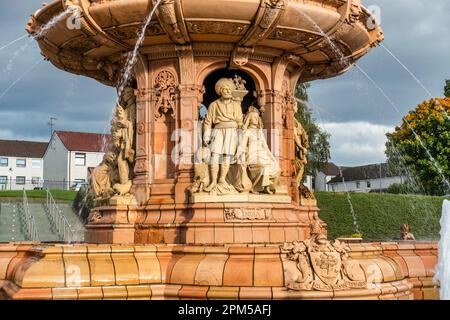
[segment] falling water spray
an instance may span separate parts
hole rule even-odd
[[[438,264],[437,264],[435,277],[433,279],[434,282],[440,281],[440,300],[450,300],[450,201],[444,199],[442,214],[440,221],[441,228],[440,235],[439,247],[438,256]]]

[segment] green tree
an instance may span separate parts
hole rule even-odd
[[[420,104],[407,115],[403,118],[403,122],[400,126],[396,127],[394,132],[387,134],[386,153],[391,168],[409,168],[410,172],[420,183],[427,194],[436,195],[440,195],[449,192],[448,182],[450,175],[450,122],[446,113],[450,113],[450,98],[442,99],[431,99]],[[435,162],[430,158],[434,158]]]
[[[305,175],[315,175],[316,172],[324,168],[330,158],[330,142],[329,144],[330,135],[319,128],[312,115],[312,111],[308,104],[308,89],[311,85],[308,83],[300,83],[296,86],[295,97],[297,100],[297,105],[298,109],[295,115],[296,119],[301,123],[308,135],[309,141],[308,164],[305,171]]]
[[[445,97],[450,98],[450,80],[446,80],[446,83],[444,89],[444,93]]]

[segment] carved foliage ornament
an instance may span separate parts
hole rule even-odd
[[[158,119],[164,114],[174,113],[175,108],[176,94],[176,82],[175,77],[173,73],[167,70],[162,70],[157,76],[155,80],[156,102],[156,109],[157,111],[155,115],[156,119]]]

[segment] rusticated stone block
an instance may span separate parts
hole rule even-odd
[[[284,229],[281,227],[274,225],[270,225],[269,228],[269,238],[271,243],[284,243],[285,241],[285,236]]]
[[[255,254],[254,269],[254,279],[253,284],[257,287],[282,287],[284,279],[283,268],[281,260],[279,254],[279,248],[255,248],[256,256]],[[263,252],[266,251],[266,254],[259,254],[259,252]],[[269,253],[271,249],[276,252]]]
[[[82,287],[84,288],[79,288],[77,289],[78,293],[78,299],[83,300],[102,300],[103,298],[103,291],[101,287]]]
[[[424,300],[439,300],[440,298],[439,289],[437,288],[423,288],[423,294]]]
[[[413,255],[405,255],[401,257],[405,260],[405,261],[407,265],[409,278],[410,277],[423,277],[427,275],[425,267],[422,260],[419,256]]]
[[[91,272],[91,286],[95,286],[116,285],[115,274],[113,262],[111,256],[111,250],[110,246],[88,246],[88,259]]]
[[[169,283],[176,284],[193,285],[196,272],[200,263],[204,258],[204,254],[187,254],[177,261],[173,268],[170,278]]]
[[[17,256],[16,247],[10,247],[11,251],[7,251],[6,248],[4,248],[0,247],[1,251],[0,252],[0,280],[2,280],[6,279],[8,266],[13,259],[13,258]]]
[[[241,287],[239,293],[239,299],[250,300],[268,300],[272,299],[272,291],[270,287]]]
[[[248,243],[252,243],[252,231],[251,226],[241,226],[240,224],[236,223],[234,225],[234,243],[239,244]]]
[[[63,257],[65,269],[66,285],[68,287],[90,286],[90,269],[88,260],[87,255],[87,246],[63,246]]]
[[[140,285],[136,286],[132,285],[133,286],[126,286],[128,297],[127,299],[134,300],[150,300],[152,295],[152,291],[150,285]]]
[[[103,299],[106,300],[120,300],[127,299],[127,291],[125,286],[104,286],[103,288],[102,286],[103,294]]]
[[[428,255],[426,256],[420,256],[420,257],[425,268],[426,276],[433,277],[435,274],[435,269],[438,261],[438,257],[436,256]]]
[[[222,285],[223,274],[224,270],[224,265],[228,258],[228,254],[207,254],[199,264],[195,274],[194,284],[198,285],[211,286],[218,286]]]
[[[65,285],[65,271],[61,252],[53,254],[52,253],[44,254],[44,257],[39,260],[30,257],[17,266],[14,276],[14,282],[23,288],[45,288],[63,286]]]
[[[227,262],[226,262],[224,270],[223,283],[224,286],[253,286],[254,249],[252,248],[237,247],[235,248],[233,247],[229,249],[230,256]]]
[[[195,228],[195,244],[213,244],[214,242],[214,227],[212,224],[205,225],[197,226]]]
[[[207,299],[207,294],[209,287],[205,286],[183,286],[179,292],[178,293],[180,299]]]
[[[264,244],[269,242],[270,241],[269,230],[267,226],[263,226],[253,225],[252,228],[252,242],[255,244]]]
[[[136,246],[135,249],[134,256],[135,256],[139,272],[139,283],[142,284],[161,283],[161,270],[159,261],[156,254],[156,247],[152,246]]]
[[[163,300],[161,299],[170,300],[179,300],[179,294],[178,294],[182,287],[181,285],[151,285],[152,295],[151,299],[154,300]]]
[[[78,299],[78,293],[76,288],[52,288],[52,299],[55,300],[74,300]]]
[[[315,291],[290,291],[285,288],[281,288],[273,287],[272,290],[272,296],[274,300],[331,300],[333,297],[333,292]]]
[[[168,281],[171,277],[171,275],[173,268],[179,259],[180,259],[185,255],[183,254],[177,253],[173,253],[169,251],[165,251],[159,252],[158,250],[157,255],[158,259],[160,263],[161,273],[161,279],[162,283],[167,283]]]
[[[214,243],[217,244],[226,244],[233,243],[234,241],[234,228],[231,226],[217,226],[216,224],[214,231]]]
[[[21,289],[19,290],[11,296],[9,297],[15,300],[50,300],[53,298],[52,293],[52,289],[50,288],[34,288],[32,289]]]
[[[222,299],[233,300],[238,299],[239,295],[239,287],[210,287],[208,292],[207,293],[207,298],[212,300],[217,299]]]

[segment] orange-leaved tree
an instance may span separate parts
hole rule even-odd
[[[387,134],[386,152],[391,168],[396,167],[397,169],[406,168],[410,170],[409,174],[413,176],[423,187],[423,191],[428,194],[435,195],[441,195],[446,193],[450,193],[450,187],[449,183],[450,177],[450,98],[437,98],[423,102],[403,118],[403,122],[400,126],[396,127],[394,132]]]

